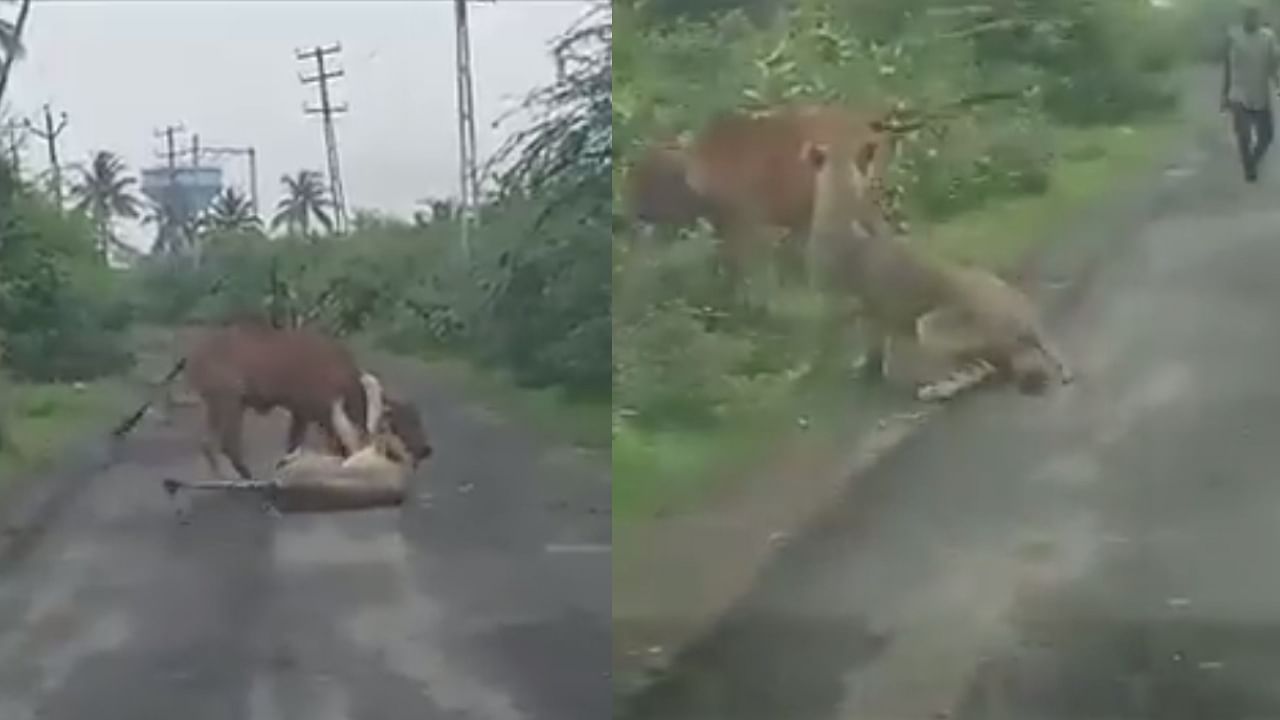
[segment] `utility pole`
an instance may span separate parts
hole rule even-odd
[[[325,47],[317,46],[310,50],[300,50],[295,53],[298,60],[313,60],[316,65],[316,74],[311,76],[298,75],[302,84],[319,84],[321,106],[317,108],[304,106],[304,113],[322,115],[331,195],[335,211],[335,224],[338,234],[346,231],[347,223],[345,197],[341,176],[337,140],[333,119],[333,115],[345,113],[349,107],[345,104],[334,106],[330,100],[328,80],[344,76],[342,69],[326,70],[324,57],[341,52],[340,43]]]
[[[166,160],[169,169],[172,171],[176,168],[177,156],[177,152],[174,134],[185,131],[185,127],[180,124],[176,125],[166,125],[164,128],[154,131],[154,135],[159,138],[164,138],[166,142],[166,148],[164,152],[158,153],[158,157]],[[171,173],[171,180],[176,173]]]
[[[28,119],[24,119],[24,124],[27,130],[45,141],[47,149],[49,162],[51,168],[52,186],[55,204],[61,210],[63,202],[63,192],[61,170],[58,158],[57,147],[57,139],[67,125],[68,119],[66,112],[60,112],[59,123],[55,126],[51,109],[49,103],[44,103],[43,108],[43,128],[38,127]]]
[[[467,7],[467,0],[455,0],[456,40],[456,62],[460,155],[460,238],[464,256],[470,258],[469,227],[473,219],[473,211],[478,200],[478,187],[476,167],[476,135]]]
[[[253,146],[247,147],[206,147],[200,148],[199,152],[206,155],[242,155],[247,157],[248,161],[250,189],[250,199],[255,216],[259,213],[258,184],[256,150]]]
[[[199,133],[193,133],[190,149],[192,167],[198,167],[200,151],[199,137]]]
[[[182,124],[171,124],[153,132],[153,136],[165,139],[165,150],[156,155],[165,160],[168,168],[168,187],[161,204],[164,215],[161,219],[159,230],[158,245],[165,248],[170,254],[175,254],[180,250],[172,237],[181,230],[174,225],[176,210],[174,206],[177,194],[177,157],[178,151],[174,136],[178,133],[186,130]]]

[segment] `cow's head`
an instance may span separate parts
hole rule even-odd
[[[405,451],[415,467],[432,454],[433,450],[421,421],[420,413],[413,403],[386,396],[383,414],[387,427],[402,443]]]

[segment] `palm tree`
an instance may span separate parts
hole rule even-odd
[[[298,230],[305,236],[310,235],[311,220],[313,216],[327,232],[331,232],[334,226],[333,219],[329,212],[333,204],[325,190],[323,180],[318,172],[307,170],[300,170],[295,176],[284,175],[281,179],[286,195],[277,203],[277,211],[270,225],[274,229],[283,225],[289,233]]]
[[[142,221],[144,225],[157,225],[159,230],[149,252],[154,255],[163,253],[177,255],[189,250],[194,250],[199,238],[199,220],[190,218],[183,221],[174,215],[167,206],[157,203],[150,203],[146,215]]]
[[[227,188],[215,197],[201,219],[201,224],[204,229],[227,232],[247,233],[261,230],[261,220],[255,213],[251,203],[245,195],[232,188]]]
[[[31,6],[32,0],[23,0],[16,21],[11,21],[0,19],[0,101],[3,99],[12,65],[23,55],[22,36]]]
[[[115,236],[112,226],[116,218],[137,218],[141,207],[141,201],[131,188],[138,182],[136,178],[126,174],[126,166],[120,157],[108,151],[99,151],[92,156],[89,166],[80,168],[81,179],[72,185],[71,194],[75,201],[74,210],[84,212],[92,219],[98,238],[100,250],[105,258],[110,247],[122,244]]]

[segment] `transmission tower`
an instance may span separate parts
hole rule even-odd
[[[348,108],[346,104],[335,106],[330,101],[328,80],[344,76],[342,69],[326,70],[325,57],[342,51],[339,43],[326,47],[317,46],[310,50],[296,52],[296,57],[300,60],[313,60],[316,65],[316,74],[311,76],[299,76],[302,84],[319,84],[320,108],[304,107],[306,114],[318,114],[322,115],[326,148],[330,189],[335,211],[335,224],[337,232],[343,233],[347,226],[345,195],[341,178],[337,140],[333,119],[333,115],[345,113]]]

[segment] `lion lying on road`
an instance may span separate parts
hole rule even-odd
[[[922,400],[946,399],[993,374],[1014,380],[1023,392],[1041,393],[1054,373],[1064,385],[1074,378],[1058,350],[1047,340],[1031,300],[988,270],[948,263],[925,256],[910,246],[887,235],[873,220],[876,208],[868,197],[877,146],[869,143],[853,154],[826,144],[808,143],[802,153],[816,175],[809,261],[811,270],[827,291],[859,298],[877,345],[882,346],[881,371],[887,373],[893,343],[905,343],[942,356],[952,373],[941,381],[920,383],[917,393]]]
[[[180,488],[255,492],[262,494],[269,508],[276,512],[319,512],[349,510],[400,505],[406,496],[406,479],[415,466],[415,458],[392,428],[385,406],[380,381],[366,372],[361,377],[367,400],[365,433],[361,433],[347,416],[341,398],[333,400],[331,417],[334,430],[347,456],[299,450],[285,456],[277,466],[274,479],[267,481],[222,481],[198,483],[184,483],[170,478],[164,481],[165,489],[173,496]]]

